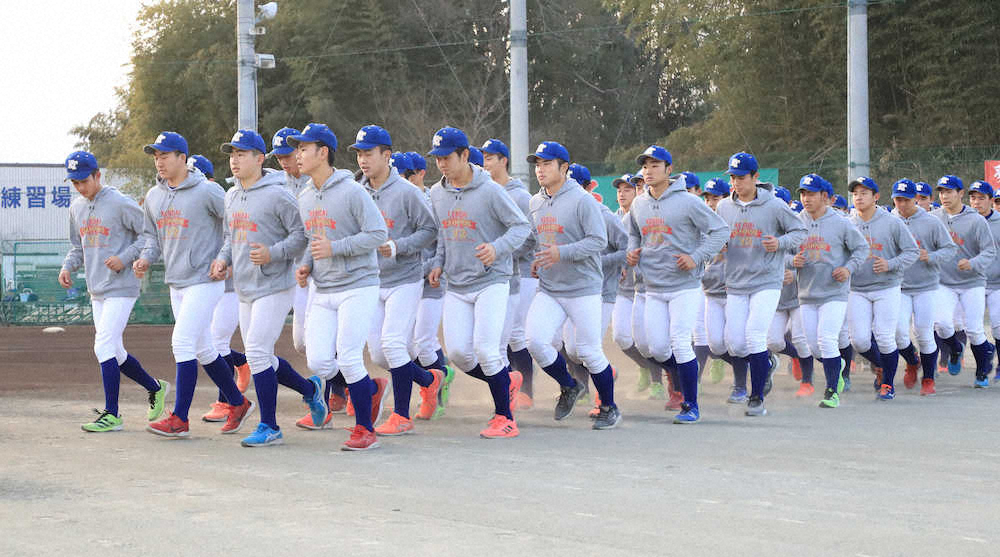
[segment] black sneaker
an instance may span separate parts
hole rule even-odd
[[[599,412],[592,426],[593,429],[600,430],[615,428],[620,422],[623,416],[617,407],[605,406],[600,406]]]
[[[762,397],[752,396],[749,400],[747,408],[745,412],[745,416],[765,416],[767,412],[764,406]]]
[[[555,408],[554,415],[554,420],[561,420],[569,416],[572,412],[576,402],[581,393],[586,390],[586,386],[578,380],[575,385],[571,387],[560,386],[561,392]]]
[[[772,389],[773,385],[772,377],[774,372],[776,371],[779,365],[779,361],[776,355],[772,353],[769,353],[769,366],[763,390],[763,395],[767,396]]]

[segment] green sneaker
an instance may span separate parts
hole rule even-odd
[[[147,420],[150,422],[156,421],[163,413],[165,406],[165,399],[169,391],[170,385],[167,381],[159,380],[160,389],[156,391],[151,391],[148,393],[149,399],[149,409],[147,413]]]
[[[640,367],[639,370],[639,381],[637,385],[637,392],[641,393],[645,391],[650,388],[651,383],[650,378],[650,373],[649,369]]]
[[[824,398],[820,401],[819,406],[822,408],[837,408],[839,405],[839,395],[833,389],[827,388],[825,391]]]
[[[841,358],[841,367],[840,372],[838,375],[837,394],[843,393],[845,389],[845,383],[846,385],[845,379],[843,373],[846,366],[846,362]]]
[[[99,416],[92,422],[81,425],[82,430],[88,432],[103,432],[118,431],[123,428],[123,420],[107,411],[94,409],[93,411]]]
[[[438,405],[431,419],[436,419],[442,417],[445,413],[445,409],[450,397],[450,386],[456,376],[454,369],[447,365],[446,365],[444,370],[445,376],[443,384],[438,393]]]
[[[713,359],[710,370],[710,380],[712,384],[718,384],[723,380],[724,376],[724,361],[720,359]]]
[[[650,388],[649,400],[664,400],[667,398],[665,389],[662,383],[651,383]]]

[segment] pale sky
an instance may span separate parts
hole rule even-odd
[[[109,110],[118,103],[113,89],[126,83],[135,18],[144,0],[23,0],[0,2],[0,66],[3,70],[3,82],[0,86],[0,163],[61,163],[72,150],[77,139],[68,132],[74,126],[86,123],[96,113]]]

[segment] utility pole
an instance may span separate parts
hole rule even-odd
[[[237,54],[238,76],[238,129],[257,130],[257,68],[269,69],[275,67],[275,57],[269,54],[255,54],[255,36],[265,34],[265,28],[256,25],[262,21],[273,18],[277,11],[277,2],[269,2],[261,7],[258,15],[254,16],[254,0],[237,0],[237,14],[236,29],[238,50]]]
[[[869,114],[867,0],[849,0],[848,7],[848,142],[848,180],[861,176],[870,175]]]
[[[529,170],[526,158],[529,153],[529,126],[527,72],[527,45],[526,4],[525,0],[510,0],[510,127],[511,175],[522,180],[525,184],[529,184]]]

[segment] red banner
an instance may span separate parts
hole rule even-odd
[[[1000,160],[987,160],[985,162],[984,179],[995,189],[1000,187]]]

